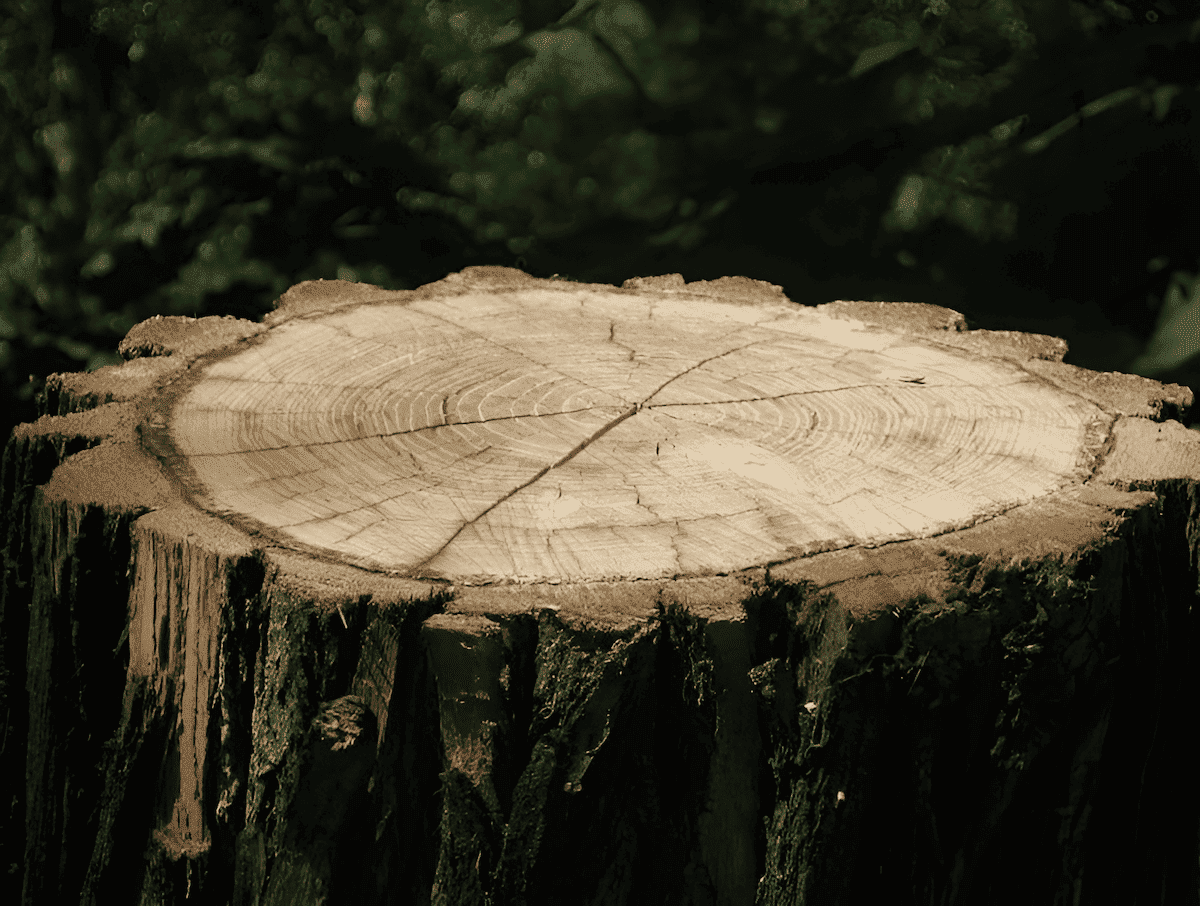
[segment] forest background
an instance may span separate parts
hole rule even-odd
[[[322,276],[411,289],[473,264],[517,265],[533,275],[620,285],[628,277],[680,272],[689,281],[738,274],[778,284],[798,304],[855,299],[930,302],[963,311],[972,327],[1030,330],[1068,339],[1068,362],[1099,370],[1129,371],[1200,387],[1200,163],[1197,156],[1200,10],[1179,0],[752,0],[728,4],[681,0],[177,0],[130,2],[6,0],[0,31],[0,433],[35,416],[34,398],[50,372],[94,370],[117,362],[116,345],[131,326],[153,315],[233,315],[258,320],[293,283]]]

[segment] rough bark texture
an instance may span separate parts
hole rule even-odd
[[[261,325],[228,318],[165,318],[138,324],[123,343],[124,365],[50,379],[40,419],[9,437],[0,474],[4,567],[1,595],[0,901],[17,903],[215,904],[796,904],[841,903],[1198,903],[1200,815],[1188,717],[1196,685],[1200,436],[1176,422],[1191,392],[1128,375],[1089,373],[1060,362],[1066,346],[1054,338],[966,330],[959,314],[926,306],[839,302],[816,310],[823,322],[925,365],[872,378],[903,413],[906,385],[947,386],[945,362],[1023,378],[1013,410],[1060,407],[1047,447],[1003,468],[1043,483],[977,514],[900,531],[817,538],[780,558],[764,528],[760,561],[744,550],[725,570],[712,565],[723,544],[711,540],[706,569],[671,575],[631,550],[625,577],[431,567],[428,555],[386,565],[288,534],[290,522],[213,505],[221,477],[200,478],[171,422],[206,376],[267,351],[273,334],[363,308],[516,293],[587,293],[702,305],[785,306],[772,287],[740,279],[686,285],[676,276],[629,282],[623,290],[538,281],[506,268],[474,268],[407,295],[336,281],[294,287]],[[982,415],[977,462],[1022,431],[1023,414],[1006,423]],[[764,504],[779,505],[779,484],[721,465],[744,494],[758,479]],[[662,399],[636,395],[624,429],[647,423]],[[901,418],[876,429],[875,439],[922,435]],[[897,462],[918,463],[938,437],[896,451]],[[542,531],[531,515],[496,524]]]

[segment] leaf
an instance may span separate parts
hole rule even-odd
[[[900,40],[884,43],[862,51],[848,74],[849,78],[856,78],[873,68],[894,58],[916,47],[918,42],[909,40]]]
[[[1129,371],[1147,376],[1152,376],[1174,368],[1200,353],[1200,275],[1179,271],[1173,274],[1155,330],[1144,352],[1129,365]]]

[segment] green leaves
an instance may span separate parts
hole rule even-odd
[[[928,119],[945,103],[980,103],[996,86],[984,82],[970,42],[953,52],[939,52],[957,33],[1007,43],[1023,19],[1020,6],[997,0],[976,11],[933,0],[920,9],[890,0],[855,9],[830,2],[762,4],[735,27],[729,14],[635,0],[580,0],[557,18],[541,23],[544,12],[506,0],[436,0],[423,4],[395,1],[364,9],[323,1],[281,3],[274,21],[260,21],[243,9],[172,0],[160,4],[110,3],[95,14],[93,27],[139,46],[138,65],[160,67],[180,51],[208,76],[206,95],[180,101],[197,109],[221,154],[237,153],[231,133],[250,123],[266,128],[267,136],[240,150],[285,173],[296,161],[286,148],[274,146],[278,125],[293,133],[306,129],[300,111],[312,103],[333,118],[353,121],[382,143],[402,139],[442,176],[439,184],[416,189],[455,199],[444,211],[469,228],[481,245],[503,241],[514,254],[552,237],[572,235],[610,217],[656,224],[653,242],[691,248],[706,231],[699,218],[720,216],[713,203],[683,216],[680,203],[729,154],[760,159],[791,122],[802,123],[821,92],[797,93],[784,85],[800,63],[852,55],[847,75],[854,80],[918,47],[923,51],[898,81],[895,114],[914,122]],[[978,226],[977,199],[964,197],[944,203],[963,222]],[[691,122],[686,132],[655,128],[664,117]],[[419,87],[429,72],[438,78],[433,98]],[[186,78],[179,59],[171,59],[178,79]]]
[[[917,171],[908,173],[896,188],[892,203],[883,220],[884,227],[895,232],[913,232],[926,227],[936,218],[942,217],[979,239],[1010,239],[1016,231],[1017,209],[1013,202],[990,197],[991,187],[986,177],[1010,159],[1006,151],[1029,119],[1023,115],[996,125],[987,133],[975,136],[960,145],[947,145],[924,154]]]
[[[1172,275],[1153,334],[1144,351],[1127,367],[1130,372],[1152,377],[1179,366],[1194,356],[1200,355],[1200,274],[1176,271]]]
[[[856,78],[876,67],[916,47],[917,43],[913,40],[904,39],[884,43],[861,51],[855,63],[851,68],[848,74],[850,78]]]
[[[601,99],[627,97],[633,93],[634,85],[611,54],[606,54],[594,37],[572,28],[548,32],[537,32],[524,39],[520,44],[535,54],[532,64],[524,68],[513,82],[516,87],[503,110],[511,116],[518,112],[520,102],[538,92],[551,92],[562,98],[568,110],[577,111],[587,103]]]

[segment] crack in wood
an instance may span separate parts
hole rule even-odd
[[[415,567],[414,572],[418,573],[447,549],[467,527],[475,524],[485,517],[493,510],[518,493],[538,481],[552,470],[573,459],[591,444],[602,437],[622,422],[641,411],[642,407],[659,392],[672,382],[714,360],[746,348],[760,341],[754,341],[704,359],[668,379],[644,400],[636,403],[610,422],[604,425],[555,462],[538,471],[535,475],[513,489],[470,520],[464,522],[441,547]]]
[[[414,568],[417,573],[448,548],[467,527],[475,524],[493,510],[518,493],[536,482],[552,470],[573,458],[591,443],[601,437],[617,425],[637,412],[637,407],[631,407],[616,418],[599,429],[558,460],[540,470],[533,476],[507,493],[476,516],[462,524],[448,540],[431,555]]]
[[[820,315],[748,321],[711,300],[694,309],[675,300],[627,300],[578,298],[578,324],[570,298],[551,296],[548,319],[540,304],[495,287],[497,303],[477,311],[474,299],[418,299],[403,312],[369,312],[364,331],[336,318],[331,333],[301,331],[211,374],[228,382],[182,396],[137,431],[151,453],[155,434],[179,460],[158,458],[202,509],[221,517],[261,512],[286,540],[403,568],[391,574],[491,577],[647,576],[682,569],[699,574],[733,563],[779,563],[834,546],[888,544],[899,537],[963,527],[953,520],[989,518],[1015,494],[1022,501],[1060,479],[1092,475],[1103,456],[1103,419],[1092,418],[1085,453],[1069,456],[1080,413],[1073,403],[1044,404],[1046,377],[924,338],[917,342],[863,337]],[[296,379],[330,342],[363,346],[318,360],[319,380]],[[690,328],[680,337],[657,314],[668,303]],[[375,325],[403,336],[402,345],[379,344]],[[656,539],[627,558],[617,548],[644,537]],[[450,423],[450,399],[457,410],[480,417]],[[648,417],[602,439],[622,422],[645,411]],[[348,384],[340,378],[347,363],[364,378]],[[811,513],[833,506],[837,518],[812,520]],[[418,363],[417,378],[387,371]],[[213,440],[218,418],[230,438]],[[420,534],[407,526],[425,519]]]

